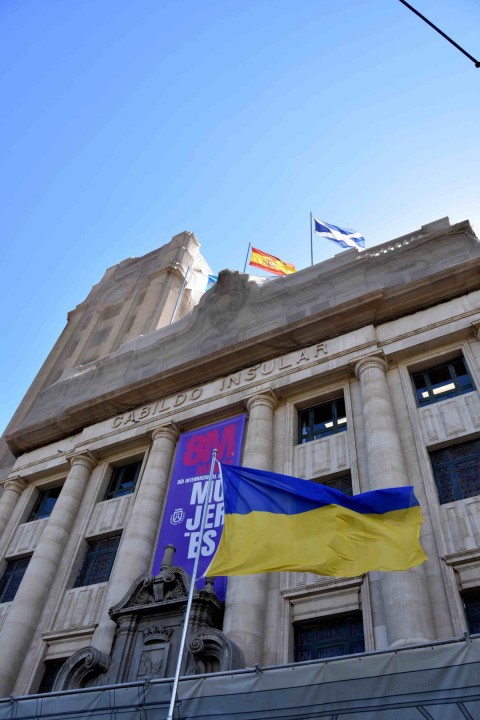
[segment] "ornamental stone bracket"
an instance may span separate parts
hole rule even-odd
[[[92,647],[82,649],[70,657],[63,666],[55,684],[55,690],[64,690],[118,683],[141,681],[146,679],[173,677],[177,661],[191,580],[190,576],[182,568],[173,565],[174,546],[167,546],[159,575],[154,576],[149,574],[140,576],[132,585],[122,600],[108,611],[117,626],[111,654],[107,655]],[[241,650],[221,631],[224,605],[215,592],[212,579],[207,578],[203,589],[194,591],[190,616],[188,622],[187,644],[188,650],[183,659],[181,674],[191,675],[243,668],[245,664]]]
[[[188,645],[188,649],[197,662],[199,674],[204,674],[215,672],[221,669],[222,671],[240,669],[245,667],[245,661],[242,652],[239,647],[222,632],[215,629],[200,629],[191,635]]]
[[[110,658],[100,651],[93,647],[86,647],[73,654],[64,664],[57,675],[52,691],[68,689],[77,689],[91,686],[96,684],[95,681],[97,677],[108,669]]]

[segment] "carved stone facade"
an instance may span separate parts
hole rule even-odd
[[[191,580],[182,568],[166,564],[172,560],[174,548],[168,546],[160,574],[156,576],[148,574],[137,579],[122,600],[108,611],[116,625],[116,629],[111,654],[107,654],[92,646],[83,648],[72,655],[61,668],[54,684],[54,690],[65,690],[174,676]],[[223,613],[223,604],[215,594],[212,581],[207,579],[204,589],[194,592],[187,635],[188,644],[182,668],[182,675],[232,670],[245,666],[241,650],[221,632]]]
[[[445,219],[360,254],[351,249],[315,266],[263,284],[244,274],[223,270],[215,287],[201,297],[190,292],[170,325],[173,308],[187,266],[207,267],[193,235],[185,232],[154,253],[111,269],[77,309],[7,430],[0,502],[0,584],[12,583],[0,606],[0,695],[36,693],[47,670],[58,671],[55,688],[76,688],[170,677],[173,672],[190,578],[169,560],[155,578],[150,573],[180,434],[244,413],[247,418],[242,464],[348,488],[354,493],[395,485],[413,484],[425,517],[421,537],[429,562],[408,573],[373,573],[349,580],[288,572],[229,580],[224,608],[209,584],[195,595],[184,672],[191,674],[295,662],[300,633],[348,617],[362,626],[364,651],[386,652],[416,643],[437,643],[469,632],[468,602],[480,595],[480,482],[468,475],[466,495],[441,502],[433,459],[439,451],[462,453],[480,441],[480,246],[467,221],[453,226]],[[117,548],[106,580],[78,578],[88,556],[99,557],[109,542]],[[455,374],[443,398],[428,376],[424,389],[414,379],[439,368]],[[138,465],[136,486],[108,492],[116,470]],[[337,409],[318,434],[314,421],[306,439],[301,424],[327,407]],[[38,502],[60,487],[54,507],[38,513]]]

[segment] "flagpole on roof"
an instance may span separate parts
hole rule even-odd
[[[312,230],[313,223],[312,212],[310,212],[310,231],[311,251],[311,264],[313,267],[313,228]]]
[[[188,267],[186,272],[177,298],[174,306],[169,324],[172,324],[177,310],[178,305],[185,289],[187,282],[191,269],[191,267]]]
[[[243,273],[247,272],[246,271],[246,268],[248,259],[251,246],[251,243],[249,243],[247,251],[247,253],[244,266]]]
[[[203,507],[201,524],[200,529],[200,540],[198,545],[193,567],[190,586],[184,620],[181,640],[178,655],[170,704],[167,716],[167,720],[173,720],[173,715],[177,694],[183,656],[188,628],[189,620],[194,592],[197,578],[197,574],[203,539],[208,511],[208,507],[210,500],[211,490],[216,459],[217,449],[213,449],[212,454],[210,472]]]

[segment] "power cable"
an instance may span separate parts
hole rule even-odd
[[[480,61],[477,60],[465,50],[445,33],[423,15],[412,6],[405,0],[398,0],[431,27],[461,52],[467,57],[474,63],[476,68],[480,68]]]

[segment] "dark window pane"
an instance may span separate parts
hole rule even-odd
[[[325,658],[364,652],[364,641],[363,626],[361,615],[358,613],[352,616],[327,618],[316,621],[294,626],[294,662],[305,660]]]
[[[299,443],[303,443],[346,430],[347,424],[345,409],[345,403],[343,397],[299,411]]]
[[[352,483],[351,476],[350,475],[337,478],[324,480],[320,480],[321,484],[323,484],[327,486],[338,490],[346,495],[351,496],[353,495]]]
[[[480,469],[480,465],[478,460],[474,460],[463,463],[456,464],[460,490],[463,498],[471,497],[480,493],[480,479],[479,475]]]
[[[115,537],[99,540],[88,543],[88,547],[81,567],[77,575],[74,587],[79,587],[108,581],[113,564],[120,539],[120,535]]]
[[[134,491],[138,477],[142,462],[138,461],[121,467],[114,468],[112,474],[108,488],[104,499],[110,499],[132,493]]]
[[[454,489],[448,468],[438,468],[435,474],[440,503],[443,504],[451,502],[456,499]]]
[[[457,445],[441,450],[432,452],[430,456],[435,480],[441,504],[475,496],[480,494],[480,440]]]
[[[412,375],[412,378],[416,393],[417,399],[419,405],[424,405],[441,400],[445,398],[461,394],[475,389],[467,368],[463,358],[458,358],[450,362],[430,368]]]
[[[461,461],[469,457],[473,458],[477,455],[476,445],[475,441],[468,443],[464,443],[459,445],[455,445],[445,450],[445,454],[447,458],[451,458],[455,461]]]
[[[55,505],[61,491],[62,487],[60,486],[40,492],[33,508],[26,522],[49,517]]]
[[[458,382],[462,385],[471,385],[471,382],[469,374],[462,357],[452,363],[454,374]]]
[[[415,388],[420,391],[426,389],[425,378],[424,380],[424,375],[423,373],[419,373],[412,376]]]
[[[431,384],[434,386],[437,386],[450,383],[452,379],[451,371],[448,365],[444,365],[432,369],[428,371]]]
[[[333,417],[333,409],[332,404],[326,403],[313,408],[314,422],[314,426],[315,428],[328,422],[332,421]]]
[[[463,597],[467,622],[469,632],[472,634],[480,633],[480,591],[465,594]]]
[[[311,651],[307,650],[303,650],[298,652],[298,656],[297,657],[296,662],[301,662],[311,660],[313,659]]]
[[[8,561],[5,571],[0,581],[0,603],[5,603],[13,600],[19,587],[29,563],[30,557],[22,558]]]
[[[57,676],[61,668],[65,662],[66,658],[50,660],[45,661],[45,671],[39,686],[38,693],[46,693],[51,692],[52,689]]]
[[[336,403],[337,420],[340,420],[346,417],[345,402],[343,397],[339,398],[335,401]]]

